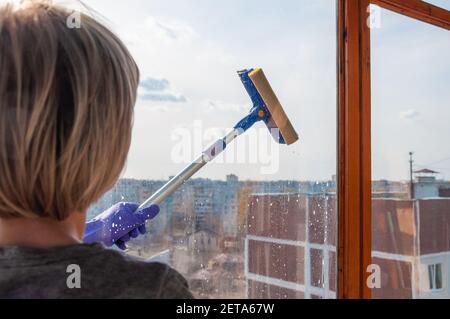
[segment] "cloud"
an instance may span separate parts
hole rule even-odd
[[[410,109],[402,112],[400,112],[400,118],[407,120],[412,120],[417,118],[420,117],[420,112],[414,109]]]
[[[249,111],[251,107],[250,105],[246,105],[240,104],[230,103],[219,100],[206,100],[202,102],[202,107],[207,110],[210,111],[218,111],[216,110],[223,111],[244,112],[244,113]]]
[[[170,88],[170,84],[168,80],[166,79],[159,79],[148,77],[140,82],[140,87],[148,91],[162,91],[166,90]]]
[[[148,93],[140,95],[140,98],[147,101],[164,102],[183,103],[187,102],[187,100],[185,96],[181,95],[177,95],[170,93],[165,93],[157,94],[151,93]]]
[[[171,86],[170,82],[166,79],[159,79],[151,77],[147,77],[141,81],[139,86],[141,90],[140,91],[139,98],[145,101],[159,102],[182,103],[187,102],[187,98],[183,95],[175,93],[170,90]]]
[[[152,105],[147,105],[146,104],[145,109],[148,110],[152,112],[156,112],[163,113],[175,111],[176,112],[180,111],[180,109],[176,107],[168,107],[167,105],[155,104],[150,104]]]
[[[160,17],[148,17],[145,22],[146,29],[149,31],[152,36],[167,40],[168,41],[189,41],[196,37],[196,34],[192,27],[178,20]]]

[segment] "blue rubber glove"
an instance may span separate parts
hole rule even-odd
[[[152,205],[137,212],[139,205],[134,203],[130,203],[120,202],[94,218],[90,221],[86,223],[86,228],[83,240],[84,243],[101,243],[108,247],[115,245],[124,251],[126,248],[126,244],[131,238],[135,238],[146,232],[145,225],[146,220],[152,219],[158,214],[160,209],[158,205]]]

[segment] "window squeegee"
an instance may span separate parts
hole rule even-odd
[[[197,172],[221,153],[225,150],[227,146],[236,138],[244,133],[257,122],[264,121],[273,137],[277,143],[282,144],[290,145],[296,142],[299,138],[262,70],[263,69],[252,69],[239,71],[238,74],[244,86],[252,101],[253,105],[248,115],[238,122],[231,132],[227,134],[224,138],[220,139],[207,149],[196,159],[179,173],[170,180],[137,208],[140,210],[152,204],[158,205],[173,193]]]

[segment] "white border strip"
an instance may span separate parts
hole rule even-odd
[[[270,285],[301,292],[305,292],[305,286],[301,284],[291,282],[270,277],[259,275],[252,273],[247,273],[247,280],[250,280]],[[325,295],[324,289],[310,286],[307,290],[312,294],[320,297],[324,297]],[[332,298],[336,298],[336,293],[332,291],[328,291],[328,296]]]
[[[412,256],[404,255],[389,253],[378,251],[372,251],[372,257],[390,260],[393,260],[407,262],[413,263],[414,259],[414,257]]]
[[[418,256],[413,256],[397,254],[389,253],[378,251],[372,251],[372,257],[374,257],[384,259],[400,261],[409,262],[414,262],[415,260],[419,260],[419,261],[423,258],[429,258],[446,256],[450,256],[450,251],[445,251],[437,253],[426,254]]]
[[[284,245],[288,245],[300,247],[306,247],[306,243],[303,241],[297,241],[285,239],[273,238],[259,236],[251,235],[247,235],[246,237],[248,241],[249,240],[262,242],[276,244]],[[308,247],[315,249],[320,249],[324,250],[326,249],[330,251],[336,252],[336,247],[333,245],[324,244],[308,243]]]

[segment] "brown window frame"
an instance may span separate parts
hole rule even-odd
[[[338,82],[337,111],[338,132],[337,137],[337,148],[338,158],[337,163],[338,181],[337,185],[338,201],[338,273],[337,298],[371,298],[371,292],[366,283],[368,275],[366,271],[371,262],[372,239],[371,234],[371,94],[370,53],[370,30],[368,26],[369,13],[368,6],[373,4],[398,13],[445,29],[450,30],[450,11],[441,8],[420,0],[337,0],[337,78]]]

